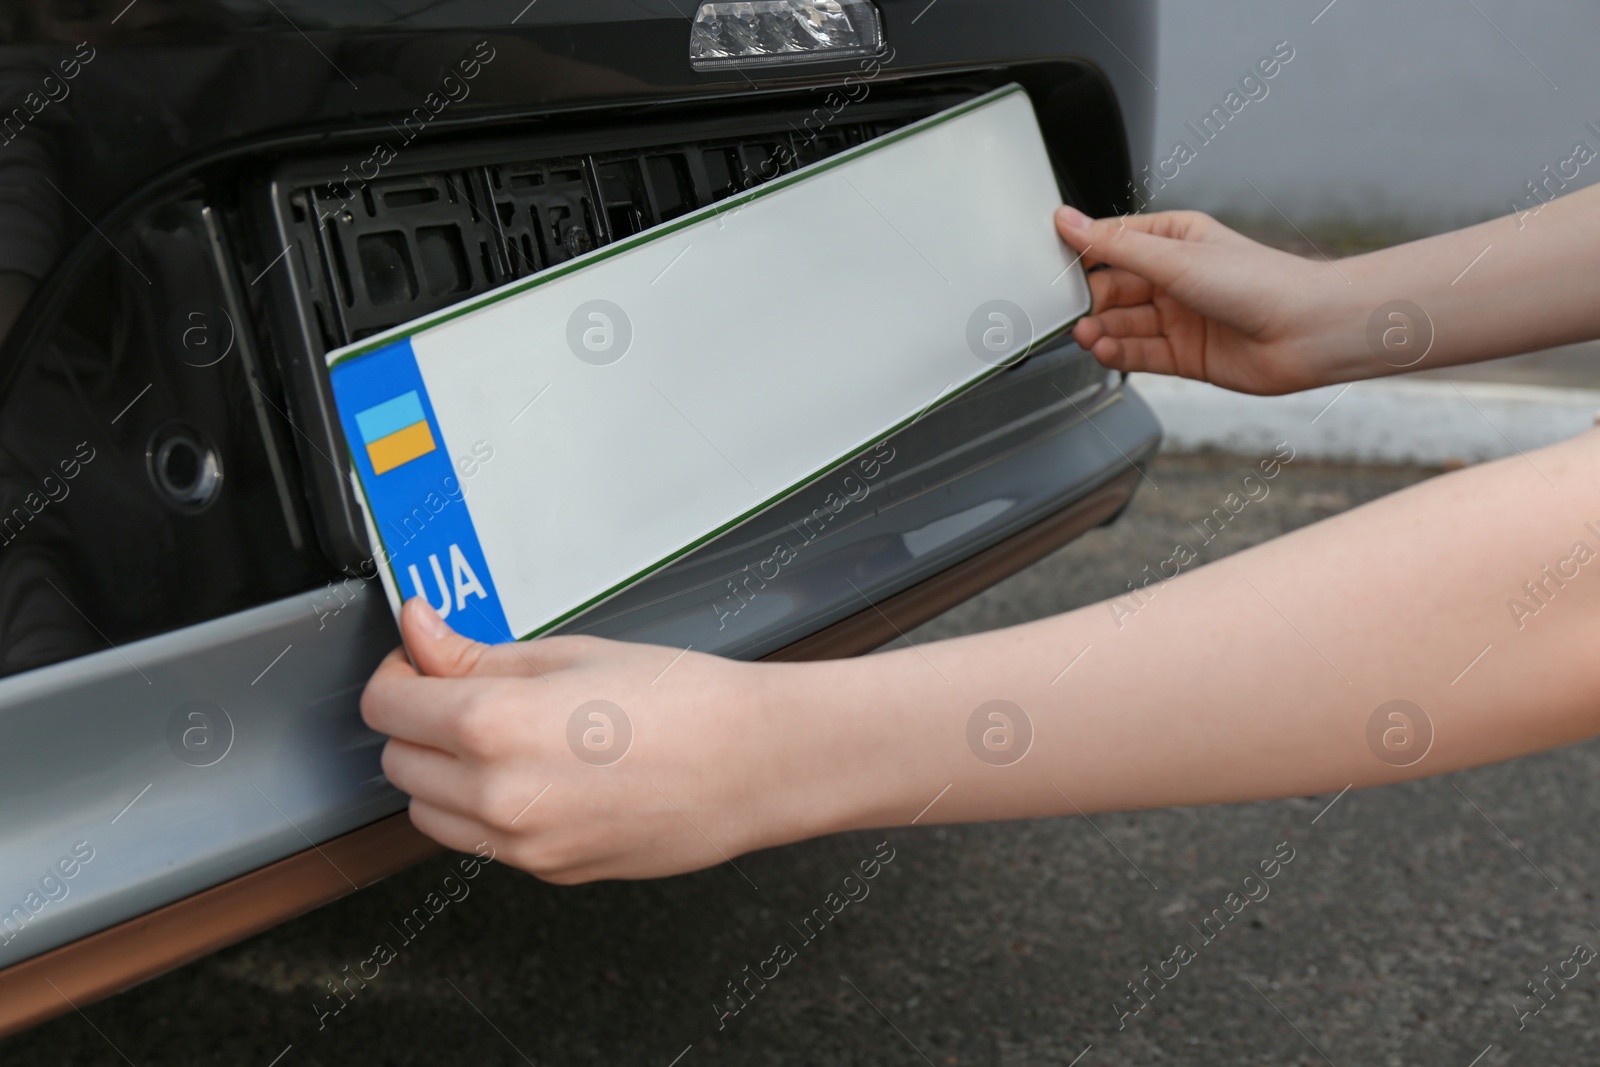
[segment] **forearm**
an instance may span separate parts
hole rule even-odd
[[[771,691],[797,728],[781,779],[806,783],[794,789],[785,836],[909,822],[939,795],[920,822],[950,822],[1234,801],[1335,791],[1433,774],[1552,747],[1600,730],[1600,560],[1567,563],[1565,585],[1546,584],[1543,606],[1523,589],[1573,558],[1576,541],[1600,554],[1600,433],[1538,452],[1448,475],[1152,587],[1131,615],[1103,603],[1019,627],[843,662],[770,668]],[[1383,761],[1368,744],[1368,723],[1376,708],[1394,699],[1412,700],[1431,719],[1435,737],[1425,757],[1407,768]],[[1035,731],[1030,751],[1008,767],[984,762],[967,746],[968,720],[978,706],[1000,698],[1023,708]],[[1517,618],[1507,604],[1513,597],[1538,612]],[[804,766],[809,751],[819,752],[820,766]]]
[[[1319,310],[1330,344],[1326,364],[1328,382],[1355,380],[1416,369],[1468,363],[1600,337],[1600,189],[1598,185],[1553,201],[1535,215],[1499,217],[1482,224],[1337,262],[1326,283],[1330,298]],[[1375,310],[1397,300],[1409,301],[1424,310],[1428,322],[1407,325],[1396,319],[1391,324],[1415,330],[1408,343],[1425,343],[1431,322],[1432,344],[1425,359],[1411,367],[1402,365],[1422,351],[1400,348],[1378,354],[1367,331]]]

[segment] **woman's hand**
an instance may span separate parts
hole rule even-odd
[[[423,600],[413,598],[402,610],[402,629],[421,674],[398,648],[378,669],[361,699],[362,716],[373,729],[391,735],[381,763],[392,784],[411,795],[410,818],[421,831],[450,847],[468,852],[487,839],[505,861],[557,883],[660,876],[712,866],[746,851],[818,832],[807,814],[820,809],[798,798],[827,776],[814,769],[791,775],[807,745],[795,732],[799,717],[776,713],[768,682],[775,669],[671,649],[571,636],[489,647],[456,635]]]
[[[1197,379],[1245,393],[1278,394],[1319,386],[1349,377],[1335,370],[1353,344],[1358,350],[1366,316],[1348,311],[1349,284],[1334,267],[1262,246],[1198,212],[1180,211],[1095,220],[1065,206],[1057,214],[1057,226],[1064,240],[1083,255],[1085,265],[1106,264],[1109,269],[1089,273],[1094,312],[1077,323],[1073,338],[1108,368],[1124,371],[1147,371]],[[1372,374],[1388,369],[1373,360]]]

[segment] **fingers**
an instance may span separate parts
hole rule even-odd
[[[461,677],[471,673],[480,663],[490,647],[455,633],[423,597],[413,597],[404,604],[401,611],[401,631],[407,647],[422,674],[437,677]]]
[[[1134,273],[1161,287],[1168,287],[1197,265],[1203,252],[1196,218],[1205,219],[1190,212],[1172,212],[1146,216],[1134,215],[1108,219],[1090,219],[1072,207],[1062,207],[1056,215],[1058,232],[1070,246],[1082,253],[1086,265],[1103,263]]]
[[[1123,338],[1112,341],[1115,347],[1110,363],[1100,360],[1115,371],[1148,371],[1153,374],[1173,374],[1179,378],[1185,378],[1177,355],[1167,338]]]
[[[1153,304],[1146,304],[1135,307],[1116,308],[1091,316],[1105,335],[1116,338],[1164,336],[1165,328],[1160,314]]]
[[[1075,208],[1068,206],[1058,210],[1057,217],[1058,226],[1063,227],[1063,236],[1067,236],[1067,229],[1080,229],[1086,224],[1108,224],[1118,229],[1131,229],[1150,235],[1194,242],[1207,243],[1237,237],[1235,233],[1205,213],[1186,210],[1120,215],[1098,220],[1092,219]]]
[[[382,765],[386,776],[396,788],[433,808],[460,816],[503,834],[534,831],[541,823],[535,805],[553,785],[553,778],[541,771],[515,771],[462,760],[442,752],[391,738],[383,750]]]
[[[1156,290],[1149,280],[1125,270],[1110,268],[1090,273],[1088,277],[1095,313],[1111,308],[1134,306],[1150,303]]]
[[[413,824],[420,832],[451,849],[461,852],[473,853],[486,843],[493,846],[502,861],[527,871],[544,881],[559,885],[574,885],[600,877],[605,869],[603,865],[572,866],[566,863],[558,848],[525,835],[502,833],[474,819],[438,807],[426,801],[414,798],[409,805],[409,815]]]
[[[498,846],[503,846],[503,841],[493,841],[494,835],[487,827],[473,819],[438,807],[426,801],[413,797],[409,806],[410,820],[419,831],[448,848],[463,852],[472,852],[486,840]]]
[[[384,748],[381,761],[383,771],[389,782],[402,792],[459,813],[471,813],[471,807],[466,798],[475,775],[481,774],[480,769],[470,766],[453,755],[438,749],[415,744],[400,738],[391,738]]]
[[[462,722],[467,718],[478,687],[455,680],[421,677],[404,659],[404,650],[396,650],[370,679],[360,701],[361,714],[368,726],[375,731],[419,745],[461,755],[468,741],[463,735]]]
[[[414,597],[402,606],[401,629],[406,646],[422,674],[442,678],[459,678],[475,675],[518,677],[543,675],[564,663],[561,641],[517,642],[495,645],[483,644],[455,632],[424,598]]]
[[[1121,340],[1137,338],[1163,338],[1167,332],[1158,308],[1149,303],[1134,307],[1114,308],[1080,320],[1075,326],[1073,332],[1074,340],[1083,348],[1095,354],[1104,365],[1124,369],[1113,362],[1122,352]]]
[[[375,672],[374,678],[381,677],[388,679],[399,679],[420,677],[409,658],[405,648],[397,647],[386,656]]]
[[[404,648],[396,648],[387,655],[365,687],[360,702],[361,717],[372,730],[391,736],[401,736],[420,744],[447,750],[454,748],[455,740],[442,704],[447,692],[441,691],[436,680],[423,678],[411,663]]]
[[[1104,336],[1090,345],[1084,345],[1102,365],[1110,369],[1125,372],[1147,372],[1183,376],[1175,352],[1166,337],[1137,337],[1121,338]]]

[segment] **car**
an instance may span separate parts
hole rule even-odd
[[[411,826],[357,707],[366,678],[399,638],[372,561],[328,392],[325,353],[618,240],[1012,82],[1032,97],[1065,201],[1099,216],[1130,209],[1153,125],[1154,2],[1143,0],[785,0],[689,6],[677,0],[553,0],[505,5],[472,0],[81,0],[18,0],[0,25],[0,606],[0,1033],[12,1032],[150,977],[368,885],[438,851]],[[755,659],[855,656],[880,646],[1121,513],[1160,442],[1160,424],[1136,394],[1068,339],[1051,343],[834,472],[565,625],[562,630]],[[768,565],[774,543],[801,539],[781,569]],[[828,32],[790,37],[798,18]]]

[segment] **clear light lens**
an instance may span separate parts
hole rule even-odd
[[[695,18],[690,44],[691,64],[696,68],[826,60],[876,54],[883,49],[882,19],[872,0],[747,0],[743,2],[710,2],[701,4]]]

